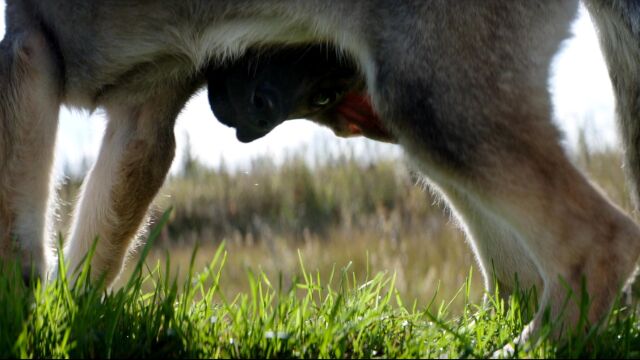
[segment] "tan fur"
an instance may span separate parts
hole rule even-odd
[[[14,86],[11,92],[3,92],[3,97],[14,104],[12,108],[3,108],[2,115],[4,121],[0,128],[3,133],[3,151],[0,158],[0,233],[0,257],[8,256],[16,250],[24,260],[24,272],[28,275],[31,271],[31,263],[36,264],[36,272],[42,271],[48,262],[48,242],[45,236],[46,219],[43,215],[49,210],[48,199],[51,183],[50,175],[53,159],[52,149],[55,143],[58,111],[60,103],[57,73],[44,37],[37,33],[24,33],[13,45],[14,56],[12,67],[1,69],[7,82],[3,88]],[[22,235],[21,239],[15,239],[16,233]]]
[[[97,238],[101,240],[97,249],[93,263],[95,274],[106,273],[106,283],[111,283],[120,271],[127,251],[141,223],[148,207],[163,182],[174,155],[175,145],[173,130],[174,120],[193,90],[192,88],[167,90],[139,107],[128,108],[116,105],[106,105],[107,113],[110,120],[103,141],[97,164],[91,171],[83,187],[81,199],[71,231],[71,239],[67,247],[68,259],[72,269],[78,265],[92,244],[86,239]],[[97,205],[105,208],[95,209]]]

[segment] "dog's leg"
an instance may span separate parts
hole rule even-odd
[[[107,104],[106,109],[109,120],[97,161],[84,184],[72,227],[70,242],[65,250],[68,272],[72,274],[86,255],[92,244],[97,238],[97,247],[92,260],[92,278],[96,279],[104,275],[107,287],[116,278],[122,267],[127,251],[143,221],[148,207],[162,184],[169,169],[174,155],[175,143],[173,130],[175,118],[194,89],[185,87],[184,91],[179,90],[180,86],[176,86],[170,90],[163,91],[144,103],[136,105]]]
[[[614,206],[579,173],[567,158],[559,143],[559,135],[551,120],[551,106],[547,87],[548,67],[575,10],[575,4],[568,2],[483,2],[481,6],[474,2],[475,7],[454,4],[442,9],[430,8],[420,15],[426,32],[439,34],[416,46],[403,48],[401,42],[385,41],[388,45],[374,54],[377,67],[373,97],[383,119],[390,119],[389,126],[429,180],[440,188],[452,187],[500,222],[529,255],[542,280],[540,310],[529,328],[534,334],[539,327],[547,306],[552,320],[562,314],[565,330],[578,324],[583,281],[591,301],[586,318],[592,323],[602,319],[612,304],[617,292],[633,271],[640,252],[640,231],[634,222]],[[474,209],[457,208],[463,221],[474,224]],[[491,248],[493,238],[474,238],[476,249]],[[491,259],[480,259],[485,269],[490,267]],[[572,293],[573,297],[564,309],[565,298]],[[437,24],[456,24],[460,26],[441,26]],[[402,54],[413,53],[411,60]],[[487,256],[480,249],[478,257]],[[519,267],[508,272],[515,275]]]
[[[514,249],[524,249],[535,266],[543,282],[541,306],[550,308],[551,320],[565,312],[564,323],[569,328],[579,321],[583,280],[591,303],[586,318],[592,323],[602,318],[612,303],[617,292],[632,273],[640,251],[640,232],[632,220],[611,204],[573,167],[559,146],[548,139],[555,139],[553,132],[544,130],[548,123],[527,120],[514,114],[514,119],[520,119],[525,126],[494,128],[484,137],[455,137],[456,147],[468,141],[484,144],[480,147],[473,146],[476,160],[471,163],[458,162],[459,158],[442,163],[446,158],[423,153],[424,143],[417,147],[405,143],[410,152],[423,155],[416,162],[433,183],[442,188],[449,186],[464,194],[467,201],[479,205],[488,215],[503,224],[507,234],[516,234],[511,240],[520,242],[503,249],[504,234],[497,231],[484,231],[485,219],[478,219],[477,206],[453,206],[467,225],[477,254],[485,272],[500,261],[496,274],[498,282],[507,283],[513,280],[502,276],[513,276],[524,269],[517,262],[509,261]],[[537,330],[542,318],[542,310],[530,327],[531,331]],[[574,295],[567,308],[562,308],[569,293]],[[521,100],[521,105],[536,107],[533,103],[524,104],[528,100]],[[544,112],[539,115],[542,120],[548,113]],[[441,133],[442,138],[455,135]]]
[[[479,203],[473,200],[462,192],[457,190],[450,184],[445,184],[436,190],[442,195],[456,217],[460,226],[470,239],[469,243],[476,255],[479,266],[485,281],[485,287],[489,295],[494,295],[497,285],[499,297],[506,298],[517,290],[527,291],[535,287],[539,289],[542,284],[538,270],[529,253],[522,245],[517,233],[513,232],[502,219],[498,218]]]
[[[43,34],[38,29],[11,29],[0,45],[0,122],[0,258],[13,258],[13,254],[19,254],[25,278],[35,275],[45,275],[50,250],[48,242],[46,215],[48,211],[51,182],[51,175],[61,93],[60,77],[55,56]]]

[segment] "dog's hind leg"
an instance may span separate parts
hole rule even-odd
[[[492,94],[483,105],[484,109],[502,104],[489,104],[499,97],[506,95],[500,102],[514,104],[513,113],[496,114],[483,119],[475,118],[487,128],[474,132],[462,125],[464,118],[477,115],[465,112],[464,106],[447,112],[452,115],[442,119],[448,123],[427,129],[430,133],[417,135],[420,130],[415,129],[409,133],[398,132],[401,142],[410,153],[415,154],[415,160],[422,172],[440,188],[452,188],[489,215],[486,218],[499,220],[506,232],[484,231],[481,226],[494,226],[490,221],[483,224],[474,206],[454,206],[463,222],[467,224],[476,253],[486,273],[499,261],[498,281],[505,283],[512,281],[511,277],[527,268],[505,258],[498,260],[491,250],[496,249],[509,256],[517,256],[513,249],[523,249],[531,261],[524,264],[534,264],[543,284],[541,306],[550,308],[552,320],[564,312],[566,326],[572,327],[578,322],[580,314],[580,297],[584,280],[591,304],[587,317],[591,323],[601,319],[612,303],[618,291],[632,273],[640,251],[640,231],[631,220],[602,196],[572,165],[557,142],[558,138],[550,122],[548,109],[529,113],[546,88],[530,89],[533,101],[521,96],[509,99],[507,94]],[[457,152],[434,148],[433,138],[442,143],[448,140]],[[426,119],[414,119],[416,125],[441,121],[437,117]],[[532,329],[537,330],[544,314],[542,310],[534,321]],[[562,308],[569,293],[575,294],[567,309]],[[510,245],[510,251],[503,248],[505,239],[519,243]],[[518,121],[518,126],[507,125],[507,121]],[[510,238],[504,238],[504,233],[516,235]],[[460,126],[450,126],[460,120]]]
[[[485,285],[488,295],[494,295],[497,287],[498,295],[505,299],[517,290],[527,291],[535,287],[539,289],[542,284],[539,272],[528,251],[523,247],[518,234],[511,230],[504,220],[497,217],[485,208],[478,202],[448,184],[444,184],[439,187],[432,184],[443,197],[451,209],[454,216],[461,217],[458,221],[459,225],[467,235],[485,281]]]
[[[65,250],[65,255],[69,274],[73,274],[97,238],[97,247],[91,263],[93,280],[103,276],[107,287],[116,278],[122,267],[127,251],[143,221],[148,207],[161,186],[170,167],[175,151],[174,126],[175,119],[194,89],[191,85],[185,85],[182,91],[180,85],[175,85],[169,89],[159,89],[157,94],[142,104],[109,104],[105,106],[109,120],[97,161],[84,183],[72,226],[70,241]]]
[[[12,258],[17,253],[26,279],[33,275],[42,276],[47,269],[49,254],[47,215],[49,207],[49,195],[51,191],[51,175],[62,86],[56,56],[45,36],[37,27],[17,28],[10,25],[6,36],[0,46],[0,258]]]
[[[632,273],[640,252],[640,230],[632,220],[612,204],[571,164],[559,143],[559,135],[551,120],[551,105],[547,85],[548,69],[562,37],[567,32],[577,4],[569,2],[516,2],[486,1],[472,5],[447,2],[447,7],[425,7],[420,15],[425,34],[439,34],[422,43],[385,40],[374,55],[377,67],[373,97],[382,119],[389,119],[389,126],[429,180],[440,188],[451,187],[500,221],[529,256],[542,281],[540,304],[543,308],[536,315],[529,329],[535,333],[542,321],[547,307],[551,320],[563,315],[564,329],[574,328],[580,321],[583,284],[590,298],[586,319],[592,323],[602,319],[612,304],[618,291]],[[466,222],[473,223],[474,208],[459,207],[459,216]],[[475,249],[483,249],[495,239],[476,237]],[[477,251],[484,268],[491,268],[491,259],[485,259],[482,251]],[[570,293],[574,296],[564,308],[565,300]],[[510,273],[516,274],[519,269],[516,264]],[[409,29],[393,28],[396,33]],[[403,54],[414,53],[410,59]]]

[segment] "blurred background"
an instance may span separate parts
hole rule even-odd
[[[178,150],[171,174],[151,210],[151,224],[169,207],[173,207],[170,220],[152,251],[150,262],[163,261],[170,254],[173,272],[184,274],[195,244],[199,246],[195,269],[201,269],[210,260],[215,249],[224,241],[229,252],[221,286],[230,296],[248,288],[247,269],[265,271],[272,279],[283,278],[284,284],[300,274],[299,256],[308,271],[318,271],[325,280],[334,268],[338,270],[349,264],[360,280],[379,271],[395,272],[400,293],[405,302],[426,305],[435,296],[438,301],[451,299],[475,265],[473,256],[461,233],[438,200],[417,184],[419,178],[404,164],[401,148],[364,139],[339,139],[330,131],[304,120],[288,121],[264,138],[249,144],[238,143],[233,130],[217,122],[211,112],[204,92],[198,92],[178,118],[176,130]],[[631,209],[622,173],[620,153],[613,120],[614,110],[610,83],[588,14],[582,8],[573,28],[573,37],[567,40],[555,61],[549,87],[553,96],[557,125],[565,132],[565,147],[576,164],[592,175],[595,181],[622,207]],[[96,157],[106,120],[100,111],[91,114],[64,108],[61,115],[55,166],[59,193],[56,228],[63,236],[68,228],[70,214],[82,180]],[[481,275],[473,268],[473,299],[479,299],[483,290]]]

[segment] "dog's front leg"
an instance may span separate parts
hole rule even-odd
[[[105,106],[109,120],[97,161],[84,183],[71,230],[71,238],[65,250],[68,273],[73,274],[97,238],[97,247],[91,263],[92,275],[94,279],[104,276],[106,285],[111,284],[121,270],[126,254],[144,219],[147,209],[163,182],[174,156],[175,144],[173,129],[176,116],[186,101],[191,92],[185,85],[184,91],[173,89],[160,90],[156,96],[141,104],[109,104]]]
[[[17,254],[26,280],[32,275],[42,276],[47,268],[48,249],[46,227],[46,221],[51,183],[51,173],[62,86],[55,56],[45,37],[38,28],[29,26],[16,28],[9,23],[7,35],[0,45],[0,259],[11,259]]]

